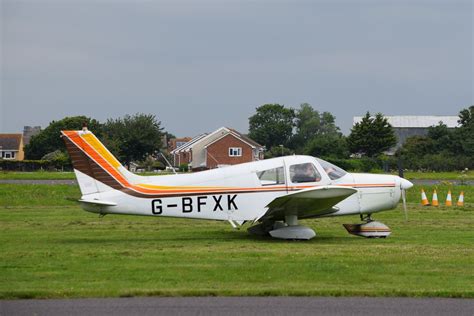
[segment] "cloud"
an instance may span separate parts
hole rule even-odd
[[[138,111],[158,114],[166,127],[179,134],[194,134],[209,130],[208,126],[230,125],[245,131],[248,118],[259,104],[277,102],[295,106],[305,101],[337,114],[339,123],[350,126],[352,115],[359,115],[369,109],[396,114],[436,113],[450,107],[472,104],[472,2],[420,1],[308,1],[288,2],[206,1],[202,2],[142,1],[75,1],[61,2],[53,1],[23,2],[5,1],[2,15],[3,87],[4,126],[9,130],[21,129],[23,125],[47,124],[51,119],[82,111],[91,116],[104,119]],[[26,116],[23,108],[31,109]]]

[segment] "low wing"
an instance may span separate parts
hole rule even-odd
[[[352,188],[337,186],[323,186],[325,187],[320,187],[305,189],[300,191],[276,198],[267,206],[268,208],[267,212],[259,220],[284,220],[285,216],[292,215],[296,215],[299,219],[314,217],[332,213],[338,210],[333,206],[358,191]]]

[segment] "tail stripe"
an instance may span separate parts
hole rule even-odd
[[[263,187],[253,188],[219,187],[198,187],[166,186],[138,185],[131,184],[120,172],[117,168],[121,165],[93,134],[81,134],[76,131],[63,131],[65,143],[73,161],[74,168],[112,188],[133,196],[145,198],[156,197],[167,197],[176,196],[184,194],[190,195],[211,194],[236,193],[250,193],[263,192],[286,191],[286,186],[267,188]],[[314,186],[298,186],[291,189],[296,190]],[[367,184],[367,186],[375,186],[375,184]],[[358,186],[352,184],[346,186]],[[86,135],[93,135],[85,138]],[[393,184],[384,184],[391,186]]]
[[[70,140],[88,156],[101,167],[111,176],[123,186],[126,187],[131,185],[128,182],[123,176],[123,175],[118,172],[116,168],[115,168],[107,161],[86,141],[76,132],[72,132],[67,134]]]
[[[182,195],[184,193],[190,195],[194,195],[220,193],[230,193],[259,192],[254,188],[229,188],[215,189],[202,187],[201,189],[191,190],[179,190],[178,187],[173,187],[177,189],[157,190],[148,189],[147,192],[137,192],[136,189],[140,189],[139,187],[129,184],[125,186],[120,183],[95,160],[85,151],[89,149],[85,143],[81,141],[76,137],[64,134],[68,137],[64,137],[67,148],[73,161],[74,168],[91,177],[115,189],[130,195],[143,198],[158,197],[169,197]],[[285,191],[287,187],[279,187],[277,188],[261,188],[265,191]],[[72,139],[73,137],[76,142],[75,143]],[[82,146],[81,147],[78,143],[79,141]]]
[[[96,138],[94,134],[86,134],[82,135],[82,137],[95,151],[109,163],[112,167],[116,169],[120,167],[121,165],[119,161],[114,157],[100,141]]]
[[[74,169],[76,169],[81,172],[115,189],[120,190],[124,188],[111,176],[106,172],[94,161],[83,152],[76,144],[71,141],[69,137],[64,137],[65,144],[72,160]]]

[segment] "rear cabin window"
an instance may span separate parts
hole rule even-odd
[[[277,167],[279,168],[275,168],[257,172],[257,175],[262,185],[265,186],[270,185],[285,184],[284,173],[283,167]]]
[[[317,182],[321,180],[321,176],[312,163],[302,163],[304,164],[300,164],[292,165],[290,167],[290,176],[292,183],[296,183]]]

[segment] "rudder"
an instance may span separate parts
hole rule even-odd
[[[85,129],[81,131],[62,131],[62,136],[71,159],[78,183],[82,194],[85,195],[106,192],[114,189],[120,190],[132,183],[138,181],[139,176],[133,174],[127,171],[120,163],[95,136],[92,132]]]

